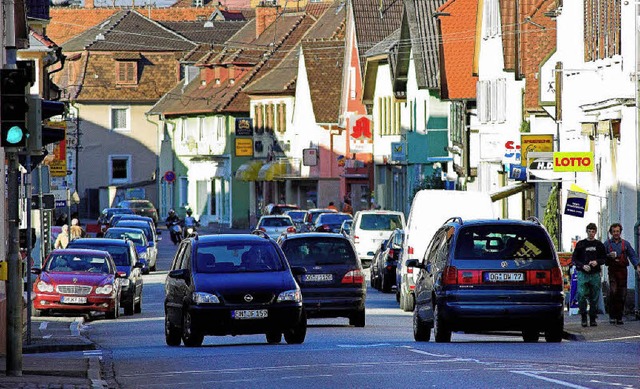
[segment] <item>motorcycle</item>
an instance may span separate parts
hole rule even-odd
[[[182,233],[183,233],[180,221],[173,221],[168,223],[167,222],[167,227],[170,233],[170,237],[172,242],[176,245],[182,240]]]

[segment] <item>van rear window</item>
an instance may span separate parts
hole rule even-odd
[[[397,228],[402,228],[401,219],[399,215],[391,214],[364,214],[361,216],[361,220],[359,228],[363,230],[382,230],[391,231]]]
[[[456,241],[455,259],[485,259],[508,260],[525,261],[541,259],[550,259],[554,258],[553,250],[546,233],[542,228],[516,225],[485,225],[465,227],[461,230]]]
[[[322,237],[323,238],[308,238],[292,239],[285,241],[282,247],[286,257],[291,266],[308,266],[339,265],[343,264],[350,265],[356,265],[356,259],[355,253],[351,245],[346,239]]]

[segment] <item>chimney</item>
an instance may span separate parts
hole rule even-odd
[[[276,20],[280,6],[275,3],[277,2],[268,0],[266,1],[261,1],[259,5],[256,8],[256,38],[260,36],[272,23]]]
[[[85,3],[84,8],[91,9],[95,8],[94,4],[94,0],[85,0],[84,5]]]

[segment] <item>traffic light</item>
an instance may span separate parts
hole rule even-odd
[[[0,94],[1,114],[0,118],[1,128],[1,146],[7,148],[21,148],[26,146],[29,135],[26,120],[26,114],[28,109],[28,105],[26,97],[26,89],[29,82],[26,71],[23,67],[19,69],[0,69]]]
[[[19,228],[19,245],[22,250],[26,250],[28,246],[27,243],[28,238],[27,231],[29,231],[25,228],[21,228],[20,230]],[[35,228],[31,228],[31,244],[30,249],[34,248],[37,237]]]
[[[28,142],[28,148],[32,155],[39,155],[44,153],[43,147],[49,144],[65,140],[65,130],[48,126],[45,120],[55,116],[63,115],[66,111],[66,106],[64,103],[57,101],[44,100],[37,95],[31,95],[28,100],[29,108],[28,122],[29,130],[31,135]]]

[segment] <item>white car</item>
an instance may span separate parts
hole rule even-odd
[[[393,231],[398,228],[405,229],[405,221],[403,212],[380,210],[366,210],[364,211],[358,211],[354,217],[352,227],[350,232],[350,236],[356,248],[359,257],[364,266],[368,267],[373,259],[375,252],[380,246],[383,241],[387,240]]]
[[[294,223],[290,216],[284,215],[267,215],[260,218],[256,227],[256,230],[260,230],[264,232],[268,235],[273,239],[277,239],[282,233],[296,233],[296,228]]]

